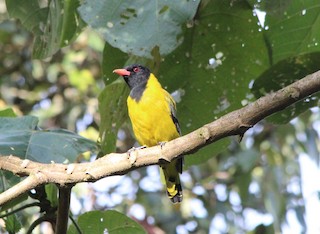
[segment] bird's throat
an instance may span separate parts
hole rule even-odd
[[[140,84],[139,85],[132,88],[130,93],[130,97],[136,101],[137,102],[139,102],[145,90],[147,85],[147,82],[147,81]]]

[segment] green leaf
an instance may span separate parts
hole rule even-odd
[[[87,151],[93,151],[97,149],[95,142],[84,138],[72,132],[63,129],[49,130],[41,130],[37,128],[38,119],[36,117],[26,116],[27,117],[9,118],[4,117],[0,118],[0,155],[13,155],[18,156],[24,159],[28,159],[43,163],[50,163],[53,161],[58,163],[69,162],[74,162],[79,155],[80,154]]]
[[[16,215],[14,214],[15,215],[11,215],[5,218],[5,222],[6,232],[7,230],[9,234],[13,234],[19,232],[19,231],[21,228],[22,227],[20,221],[18,220]]]
[[[99,110],[101,117],[101,124],[99,130],[100,131],[101,147],[102,151],[104,154],[115,151],[118,130],[127,118],[127,110],[126,99],[129,93],[129,90],[124,82],[120,80],[118,80],[105,87],[103,91],[100,94],[98,99],[99,101]]]
[[[0,117],[16,117],[16,115],[12,108],[5,108],[7,109],[0,110]]]
[[[292,0],[270,0],[266,1],[254,0],[246,0],[251,3],[250,4],[261,11],[267,12],[270,16],[274,17],[278,17],[285,12],[288,7],[292,2]],[[293,0],[295,1],[297,0]]]
[[[105,43],[105,46],[103,51],[102,68],[103,78],[105,85],[108,85],[115,81],[115,77],[118,78],[118,76],[116,76],[111,72],[115,69],[116,69],[125,64],[129,57],[128,55],[124,53],[120,50],[111,46],[107,43]]]
[[[22,179],[18,177],[13,175],[14,174],[8,171],[0,170],[0,188],[0,192],[2,192],[6,190],[16,184],[20,182],[21,180]],[[2,155],[1,152],[0,155]]]
[[[290,4],[283,4],[282,9],[278,9],[277,11],[273,11],[270,7],[272,3],[267,6],[267,10],[271,10],[266,15],[265,23],[266,31],[265,31],[267,40],[270,46],[270,48],[272,63],[276,63],[289,57],[307,53],[315,52],[320,50],[320,4],[316,1],[290,1]]]
[[[6,5],[8,13],[11,18],[15,18],[19,19],[24,27],[28,30],[36,34],[41,34],[40,24],[46,24],[46,21],[48,12],[48,8],[46,7],[40,8],[38,1],[39,0],[31,0],[27,1],[21,0],[6,0]]]
[[[78,8],[80,4],[79,0],[64,0],[63,2],[62,0],[63,6],[63,16],[60,37],[60,47],[69,45],[72,41],[74,41],[81,31],[82,29],[85,25],[83,21],[81,19],[78,13],[77,8]]]
[[[57,52],[57,51],[61,46],[61,41],[65,41],[61,37],[63,21],[63,8],[61,0],[53,0],[49,2],[49,9],[46,22],[45,22],[42,35],[35,37],[33,52],[33,57],[35,58],[42,59],[50,56]]]
[[[181,46],[171,54],[166,57],[161,65],[158,77],[161,83],[171,92],[177,90],[181,100],[177,102],[178,115],[183,135],[231,111],[241,107],[253,98],[248,85],[265,70],[268,63],[267,52],[263,36],[259,31],[258,20],[253,16],[251,7],[244,1],[235,1],[231,4],[227,1],[214,0],[200,5],[197,17],[185,30],[185,39]],[[187,157],[186,165],[190,159],[202,162],[225,149],[229,142],[227,138],[222,142],[218,142],[198,152],[200,157]]]
[[[86,213],[79,216],[78,220],[78,224],[83,234],[84,233],[104,233],[106,232],[110,234],[120,234],[124,233],[137,234],[145,234],[146,232],[140,225],[125,215],[116,211],[112,210],[105,211],[91,211]],[[71,225],[68,230],[67,234],[76,234],[78,233],[74,225]]]
[[[58,207],[58,189],[56,185],[54,184],[46,184],[45,186],[45,190],[47,198],[50,202],[51,207]]]
[[[42,59],[50,56],[57,52],[60,48],[69,44],[78,34],[84,25],[82,23],[76,10],[79,5],[79,0],[68,0],[64,1],[60,0],[55,0],[49,1],[49,5],[44,7],[40,5],[39,0],[30,0],[26,1],[22,0],[6,0],[7,9],[10,17],[19,19],[24,26],[35,35],[33,51],[33,57],[35,58]]]
[[[266,95],[268,93],[276,91],[318,70],[320,62],[320,52],[297,56],[289,58],[281,61],[271,67],[263,73],[255,81],[252,90],[256,98]],[[283,124],[287,123],[292,119],[296,117],[310,108],[319,104],[320,94],[315,94],[300,101],[281,111],[274,114],[266,119],[269,121],[276,124]]]
[[[161,0],[155,1],[139,0],[135,1],[101,0],[91,0],[85,2],[79,9],[80,14],[86,23],[101,33],[107,42],[113,46],[118,48],[125,52],[139,56],[147,57],[151,58],[151,52],[157,45],[160,49],[160,54],[163,55],[170,53],[183,41],[182,34],[181,25],[194,17],[200,2],[199,0],[187,1],[189,0],[177,1],[169,1]]]

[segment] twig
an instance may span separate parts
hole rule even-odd
[[[73,217],[72,214],[69,214],[69,217],[73,224],[78,233],[78,234],[82,234],[82,232],[79,226]]]
[[[43,214],[45,215],[41,216],[32,223],[28,229],[26,233],[27,234],[32,234],[34,229],[43,222],[47,221],[47,222],[51,223],[51,224],[55,222],[55,215],[53,214]]]
[[[121,154],[113,153],[104,156],[93,162],[69,164],[44,164],[21,159],[14,156],[0,156],[0,169],[10,171],[20,176],[29,176],[24,180],[1,194],[0,195],[0,205],[1,205],[13,199],[19,195],[41,184],[50,183],[55,183],[62,186],[83,182],[93,182],[105,177],[115,175],[122,175],[139,167],[157,164],[174,159],[183,155],[190,154],[203,147],[225,137],[233,135],[242,135],[255,124],[266,117],[289,106],[297,101],[302,99],[316,92],[320,91],[320,70],[276,92],[269,94],[242,108],[227,114],[217,120],[206,125],[186,135],[168,142],[161,147],[157,146],[134,151],[129,154],[125,153]]]
[[[18,212],[27,208],[33,207],[36,206],[38,206],[39,208],[40,204],[39,202],[32,202],[34,203],[27,204],[16,209],[6,213],[2,215],[0,215],[0,219],[11,215],[16,213],[17,212]]]

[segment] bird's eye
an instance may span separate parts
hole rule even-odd
[[[133,70],[135,73],[139,71],[140,69],[138,67],[134,67],[136,68],[133,68]]]

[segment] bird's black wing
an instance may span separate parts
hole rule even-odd
[[[179,122],[176,115],[176,107],[174,101],[171,99],[169,104],[170,106],[171,117],[173,121],[180,136],[181,136],[181,130]]]
[[[171,117],[176,127],[177,131],[181,137],[181,130],[179,122],[176,116],[176,106],[174,101],[172,97],[170,95],[170,101],[169,103],[170,107]],[[183,162],[183,158],[179,158],[176,164],[176,168],[179,173],[181,174],[182,172]]]

